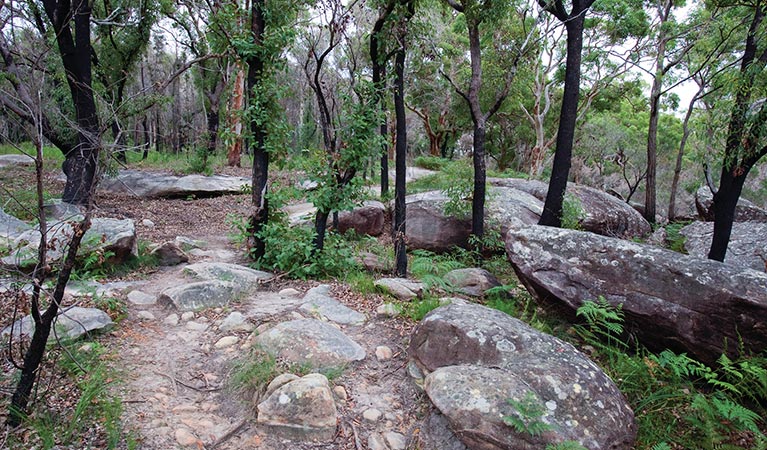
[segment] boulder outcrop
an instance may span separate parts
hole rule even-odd
[[[415,363],[427,373],[424,383],[425,391],[434,404],[447,418],[451,427],[468,448],[487,450],[503,449],[512,450],[540,449],[550,444],[575,441],[590,449],[630,449],[636,434],[633,413],[617,387],[598,366],[569,344],[533,329],[522,322],[502,312],[475,304],[451,304],[431,311],[413,331],[409,352]],[[537,435],[518,430],[506,423],[505,419],[521,415],[514,405],[522,404],[540,412],[523,420],[535,421],[544,431]]]
[[[590,233],[538,226],[510,231],[506,237],[507,255],[520,279],[531,293],[538,297],[560,302],[575,310],[585,301],[604,297],[612,306],[622,305],[627,326],[650,348],[668,348],[686,352],[707,363],[713,363],[725,350],[733,357],[741,342],[747,351],[761,352],[767,346],[767,273],[750,270],[742,270],[719,262],[681,254],[649,245],[600,236]]]

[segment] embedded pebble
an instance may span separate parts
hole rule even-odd
[[[287,288],[278,292],[278,295],[282,297],[295,297],[300,295],[299,291],[293,288]]]
[[[184,312],[181,316],[181,320],[184,321],[188,321],[194,318],[194,312],[188,311],[186,312]]]
[[[368,450],[389,450],[382,435],[378,433],[371,433],[368,439]]]
[[[375,351],[375,354],[378,361],[384,361],[389,360],[391,359],[393,354],[391,349],[389,347],[385,346],[378,346]]]
[[[153,228],[155,225],[155,223],[149,219],[143,219],[141,223],[142,223],[142,225],[148,228]]]
[[[380,316],[387,317],[397,317],[400,313],[399,307],[391,303],[385,303],[376,308],[376,314]]]
[[[405,450],[407,447],[407,438],[403,435],[399,433],[395,432],[386,432],[384,435],[385,442],[391,450]]]
[[[232,346],[238,342],[239,338],[235,336],[225,336],[218,340],[214,345],[216,348],[220,349]]]
[[[155,320],[156,318],[152,312],[148,311],[142,311],[138,312],[137,317],[142,320]]]
[[[346,389],[342,386],[336,386],[333,388],[333,392],[338,400],[345,402],[348,398],[348,395]]]
[[[198,440],[192,433],[187,430],[182,428],[175,431],[175,438],[177,443],[182,446],[191,446],[196,445]]]
[[[178,325],[179,321],[179,317],[177,314],[173,313],[166,317],[163,321],[163,323],[167,325],[174,326]]]
[[[376,422],[381,418],[382,414],[382,412],[377,409],[373,408],[369,408],[363,412],[363,418],[369,422]]]
[[[193,321],[190,321],[186,323],[186,328],[190,330],[197,331],[205,331],[208,327],[208,325],[206,324]]]
[[[150,295],[138,290],[134,290],[128,293],[127,298],[130,303],[137,305],[152,305],[156,303],[156,296]]]

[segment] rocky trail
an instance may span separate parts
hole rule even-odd
[[[407,332],[400,319],[377,315],[374,310],[363,309],[367,305],[346,305],[365,315],[361,324],[341,326],[341,330],[364,349],[365,357],[331,379],[332,392],[338,409],[338,428],[333,438],[325,443],[312,442],[311,432],[306,434],[307,439],[289,440],[256,422],[254,399],[231,387],[230,378],[237,365],[259,355],[254,348],[254,338],[259,332],[284,321],[313,317],[311,313],[300,309],[307,286],[287,287],[283,284],[278,289],[267,283],[254,293],[224,307],[183,312],[155,299],[166,289],[189,283],[181,265],[160,270],[138,283],[128,296],[129,317],[121,323],[117,336],[110,344],[120,355],[116,363],[124,381],[120,394],[124,401],[126,425],[135,431],[143,448],[298,449],[306,448],[345,449],[395,449],[416,448],[428,404],[408,375],[405,349]],[[208,243],[195,260],[209,262],[233,262],[237,256],[223,239],[202,237]]]

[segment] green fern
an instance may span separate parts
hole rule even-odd
[[[545,447],[545,450],[589,450],[577,441],[570,440],[556,444],[550,444]]]
[[[672,448],[668,443],[664,442],[661,442],[656,444],[651,447],[651,450],[672,450]]]
[[[628,346],[621,338],[624,331],[623,324],[624,318],[624,314],[622,310],[622,305],[614,306],[608,303],[604,297],[600,296],[596,302],[588,300],[583,303],[576,311],[576,315],[584,318],[587,323],[587,327],[579,326],[575,327],[580,336],[590,344],[604,350],[625,350]]]
[[[541,403],[533,392],[528,391],[520,401],[509,399],[506,401],[515,409],[511,415],[503,417],[504,422],[512,427],[517,433],[525,433],[533,436],[537,436],[549,431],[553,430],[553,426],[541,420],[546,414],[546,408]]]

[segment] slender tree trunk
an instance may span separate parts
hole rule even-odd
[[[214,155],[216,151],[218,132],[220,121],[220,117],[218,104],[212,105],[206,116],[207,122],[207,135],[208,133],[207,152],[210,155]]]
[[[577,117],[580,77],[581,56],[583,41],[584,13],[583,11],[570,17],[565,23],[567,35],[567,53],[564,91],[560,115],[555,155],[545,203],[539,224],[548,226],[561,227],[562,213],[562,207],[571,165],[572,150]]]
[[[395,54],[395,71],[396,75],[394,100],[396,123],[396,142],[395,205],[393,229],[394,234],[393,238],[395,250],[396,270],[397,276],[403,277],[407,276],[406,232],[406,204],[405,200],[406,190],[405,175],[406,171],[407,131],[405,115],[404,92],[404,70],[406,53],[403,45]]]
[[[479,98],[482,82],[481,49],[479,23],[475,20],[467,20],[470,51],[471,77],[468,98],[473,124],[473,165],[474,171],[472,205],[472,234],[478,238],[482,238],[484,234],[484,213],[486,173],[485,150],[485,124],[486,120],[482,112]]]
[[[767,119],[767,109],[763,103],[749,127],[748,114],[752,99],[756,75],[764,71],[767,63],[763,55],[757,59],[758,37],[759,28],[764,18],[764,7],[760,1],[754,5],[754,14],[747,34],[745,48],[741,59],[740,78],[729,125],[726,146],[719,187],[713,198],[714,220],[714,231],[708,258],[713,260],[724,261],[730,237],[737,204],[745,181],[751,168],[767,153],[767,146],[760,148],[754,148],[759,142],[764,124]]]
[[[315,229],[314,248],[316,252],[321,252],[324,247],[324,243],[329,215],[330,215],[328,211],[322,211],[318,210],[315,216]]]
[[[237,72],[234,83],[232,96],[230,101],[229,116],[230,129],[233,130],[234,138],[227,152],[227,164],[231,167],[241,167],[242,139],[242,123],[240,114],[243,109],[244,101],[243,89],[244,79],[244,71],[238,63],[236,68]]]
[[[658,52],[656,58],[656,72],[653,79],[650,97],[650,113],[648,129],[647,148],[647,163],[645,196],[644,215],[645,219],[651,223],[655,223],[657,196],[656,178],[657,168],[657,144],[658,124],[660,112],[660,100],[664,74],[664,63],[666,43],[665,33],[661,30]]]
[[[692,114],[694,105],[697,101],[698,97],[702,91],[699,89],[690,102],[683,123],[683,134],[680,143],[675,165],[674,173],[670,190],[670,195],[667,215],[669,221],[674,220],[676,216],[675,206],[676,200],[676,195],[678,188],[679,181],[682,169],[683,158],[686,146],[686,143],[690,134],[689,122]]]
[[[265,143],[267,131],[263,122],[250,117],[251,144],[254,161],[252,171],[252,205],[253,211],[250,218],[248,234],[248,243],[254,259],[259,260],[265,255],[265,243],[259,234],[268,219],[267,185],[269,157]],[[257,52],[247,59],[248,68],[247,83],[250,105],[254,107],[258,102],[253,96],[258,95],[257,85],[263,82],[264,72],[264,62]],[[253,0],[251,7],[251,36],[255,45],[260,46],[265,27],[265,19],[263,15],[264,0]]]
[[[380,160],[381,170],[380,174],[381,196],[382,198],[388,194],[389,188],[388,165],[388,149],[386,143],[387,131],[386,114],[386,108],[383,98],[383,92],[385,88],[385,70],[386,62],[382,61],[381,48],[381,32],[386,21],[393,9],[395,1],[389,0],[385,8],[381,10],[375,23],[370,37],[369,50],[372,62],[372,80],[375,91],[375,96],[376,104],[380,109],[382,114],[381,121],[379,128],[379,134],[381,137],[381,147]]]

